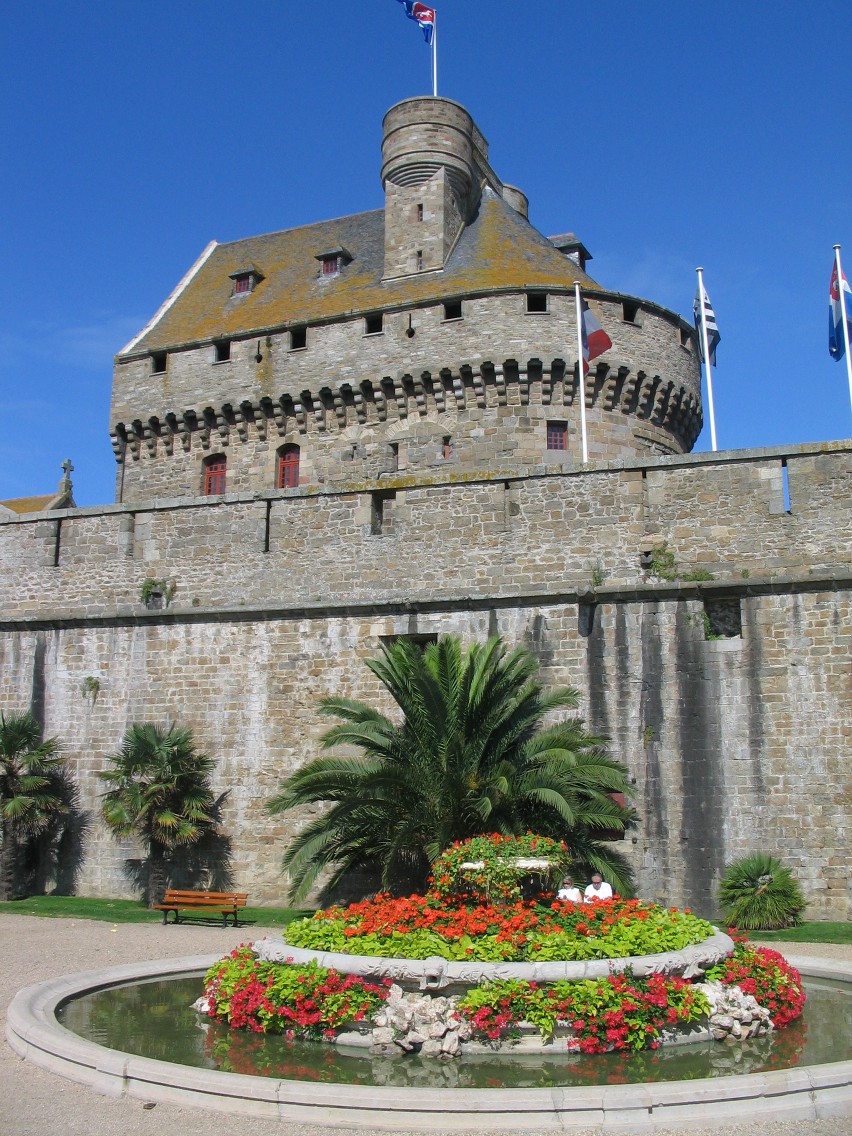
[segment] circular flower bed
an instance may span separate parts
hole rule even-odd
[[[589,1053],[656,1048],[667,1033],[703,1020],[719,1038],[731,1006],[745,999],[735,1037],[748,1036],[786,1024],[800,1014],[805,998],[798,973],[775,952],[738,941],[733,954],[707,972],[707,986],[670,973],[641,973],[648,956],[665,956],[651,968],[670,970],[672,953],[703,943],[716,933],[711,924],[688,911],[618,898],[574,904],[554,899],[552,885],[569,863],[565,844],[530,835],[521,838],[486,836],[454,845],[436,862],[429,892],[400,899],[383,894],[366,901],[320,911],[285,928],[285,942],[238,948],[208,971],[204,988],[208,1013],[236,1028],[329,1040],[354,1023],[379,1021],[372,1031],[373,1051],[433,1049],[436,1056],[457,1056],[466,1041],[498,1044],[532,1028],[547,1043],[558,1030],[567,1049]],[[578,981],[565,980],[565,970],[544,983],[515,976],[485,981],[449,998],[405,992],[386,978],[380,984],[286,956],[289,948],[383,959],[410,960],[444,959],[454,963],[561,963],[617,959],[605,977],[590,978],[586,966]],[[524,872],[539,880],[539,899],[523,899],[520,880]],[[368,968],[386,974],[393,963]],[[269,953],[284,961],[266,961],[257,955]],[[529,968],[536,977],[549,968]],[[719,993],[727,985],[737,997]]]
[[[620,958],[671,951],[702,942],[714,932],[711,924],[685,911],[664,908],[634,900],[613,899],[588,903],[517,901],[509,905],[457,902],[452,906],[431,891],[425,896],[394,898],[384,895],[343,908],[331,908],[289,925],[284,935],[288,944],[315,950],[415,959],[438,957],[450,960],[485,961],[545,961]]]

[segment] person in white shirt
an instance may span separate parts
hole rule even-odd
[[[576,903],[583,902],[583,896],[579,888],[573,885],[572,879],[570,875],[566,875],[563,879],[562,883],[557,893],[557,899],[564,901]]]
[[[613,897],[613,891],[611,886],[603,880],[602,876],[598,873],[594,873],[591,878],[591,882],[585,889],[585,901],[590,901],[607,899]]]

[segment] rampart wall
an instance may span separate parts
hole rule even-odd
[[[281,777],[316,752],[318,699],[332,692],[381,701],[381,692],[362,661],[376,653],[384,635],[453,633],[472,639],[496,631],[536,652],[547,682],[572,684],[581,691],[583,716],[606,734],[633,778],[639,822],[622,845],[637,869],[641,893],[712,912],[712,889],[725,861],[757,847],[778,853],[804,883],[816,917],[849,919],[849,754],[852,750],[851,443],[607,464],[571,471],[535,467],[505,475],[391,479],[377,491],[375,483],[91,509],[0,521],[0,705],[39,712],[48,733],[59,735],[81,781],[84,807],[92,815],[79,887],[90,894],[126,894],[121,862],[135,850],[112,841],[97,818],[98,770],[133,720],[188,723],[217,762],[216,785],[230,791],[223,820],[234,845],[236,881],[263,902],[281,899],[278,858],[295,819],[270,821],[262,807]],[[145,610],[139,592],[146,576],[175,583],[174,600],[163,610]],[[720,607],[740,621],[717,638],[705,637]],[[653,548],[671,553],[665,580],[647,569]],[[86,694],[86,679],[97,679],[97,695]]]

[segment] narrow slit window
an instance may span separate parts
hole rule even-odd
[[[452,446],[452,440],[450,435],[442,437],[442,458],[445,460],[449,460],[452,456],[453,451]]]
[[[395,492],[373,492],[371,496],[371,535],[384,535],[392,531],[394,506],[396,496]]]
[[[787,459],[782,459],[782,476],[783,494],[784,508],[787,515],[792,513]]]
[[[423,250],[417,250],[415,254],[416,269],[418,272],[423,271],[424,265],[423,254]]]
[[[416,220],[421,223],[424,219],[424,208],[422,203],[418,203],[416,206]]]

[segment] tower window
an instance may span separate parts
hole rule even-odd
[[[393,512],[396,495],[392,490],[383,492],[372,492],[371,497],[371,535],[382,535],[392,531],[393,523]]]
[[[383,313],[375,313],[365,317],[365,334],[370,335],[380,334],[383,330]]]
[[[226,490],[226,482],[227,460],[224,455],[213,455],[204,462],[204,495],[223,495]]]
[[[294,444],[290,444],[283,447],[278,453],[276,487],[280,489],[294,488],[299,485],[300,451],[300,447]]]
[[[639,324],[639,318],[640,306],[636,303],[628,301],[623,301],[622,306],[622,317],[624,322],[634,324]]]
[[[554,422],[548,421],[546,431],[546,449],[556,451],[566,451],[568,447],[567,423],[563,422]]]
[[[307,327],[302,326],[291,329],[290,336],[290,346],[291,350],[305,349],[307,345]]]
[[[400,450],[399,443],[390,443],[391,469],[393,471],[398,471],[400,467]]]
[[[423,250],[417,250],[415,254],[416,268],[417,272],[423,271],[424,264],[423,257]]]
[[[526,297],[527,304],[526,309],[528,313],[546,313],[548,309],[547,302],[547,293],[543,292],[529,292]]]
[[[214,362],[217,363],[229,362],[231,357],[231,342],[228,340],[219,341],[214,344]]]
[[[416,206],[416,220],[421,223],[424,219],[424,208],[422,203],[418,203]]]
[[[151,370],[153,374],[161,374],[166,372],[168,355],[166,351],[160,352],[153,352],[151,356]]]
[[[462,301],[452,301],[444,304],[444,321],[460,320],[463,318],[462,305]]]
[[[442,458],[445,460],[449,460],[452,456],[452,443],[451,436],[444,436],[442,440]]]

